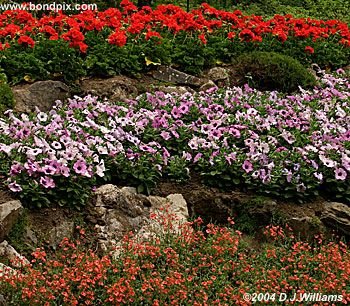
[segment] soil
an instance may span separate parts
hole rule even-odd
[[[237,190],[227,191],[222,191],[218,188],[210,187],[202,184],[199,177],[195,177],[185,184],[180,184],[172,182],[166,181],[161,182],[153,192],[156,195],[164,197],[173,193],[179,193],[183,195],[188,204],[191,215],[197,215],[196,209],[199,206],[208,206],[209,199],[214,200],[218,198],[230,199],[237,203],[247,201],[252,198],[256,197],[256,195],[251,193],[243,193]],[[318,198],[311,202],[300,204],[293,202],[289,202],[278,200],[276,200],[279,211],[284,215],[299,218],[310,216],[318,216],[323,209],[325,200],[322,198]],[[199,201],[205,201],[199,205]]]
[[[4,188],[3,190],[0,186],[0,204],[13,200],[13,196],[7,191]]]

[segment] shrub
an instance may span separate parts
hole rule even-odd
[[[57,41],[43,39],[33,47],[35,48],[27,48],[16,44],[12,47],[3,51],[3,55],[0,59],[0,65],[6,72],[10,84],[14,84],[22,82],[25,80],[32,80],[61,79],[69,83],[73,82],[85,74],[84,70],[82,68],[82,58],[76,49],[69,47],[68,43],[62,40],[55,40]]]
[[[8,109],[12,109],[14,105],[14,97],[12,91],[10,87],[7,83],[7,78],[5,74],[4,73],[0,73],[0,116],[2,116],[4,111],[6,111]]]
[[[253,87],[264,90],[276,90],[286,92],[292,92],[298,89],[298,85],[304,88],[309,88],[316,84],[316,79],[306,68],[302,66],[300,62],[288,56],[272,52],[252,52],[243,54],[236,59],[236,70],[238,75],[242,78],[242,82],[246,82]]]

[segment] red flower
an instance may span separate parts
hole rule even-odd
[[[156,37],[161,39],[162,38],[160,34],[158,32],[152,31],[148,31],[146,34],[145,40],[146,38],[147,42],[151,37]]]
[[[26,35],[24,35],[20,37],[17,42],[18,42],[18,44],[31,47],[32,48],[34,47],[35,43],[33,39]]]
[[[245,29],[240,32],[239,37],[244,41],[249,41],[247,42],[254,40],[255,40],[255,36],[257,36],[249,29]]]
[[[236,35],[234,32],[229,32],[227,36],[229,40],[230,39],[231,40],[232,38],[233,40]]]
[[[121,47],[125,45],[127,41],[127,37],[124,31],[118,31],[112,34],[108,37],[108,42],[113,45],[115,45]]]
[[[84,40],[84,35],[77,29],[73,28],[66,33],[61,36],[64,40],[70,41],[76,44],[76,43],[81,42]]]
[[[88,45],[82,42],[79,42],[77,45],[82,53],[86,53],[86,51],[88,47]]]
[[[122,0],[120,3],[120,5],[123,9],[126,14],[130,14],[135,11],[137,11],[137,8],[131,1],[127,0]]]
[[[306,46],[305,48],[305,52],[309,54],[313,54],[314,53],[314,49],[310,46]]]
[[[7,43],[4,44],[0,43],[0,51],[4,50],[10,47],[11,46]]]
[[[198,36],[200,40],[201,40],[204,45],[208,44],[207,43],[207,40],[204,33],[203,33]]]
[[[347,47],[350,47],[350,39],[347,39],[343,38],[340,40],[340,44],[342,44]]]

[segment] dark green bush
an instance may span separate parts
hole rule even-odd
[[[273,52],[252,52],[240,55],[235,62],[237,75],[241,77],[241,83],[247,83],[255,88],[263,90],[276,90],[284,92],[292,92],[298,89],[298,85],[305,89],[316,85],[316,78],[298,61],[289,56],[284,55]]]
[[[7,83],[7,79],[5,74],[4,73],[0,73],[0,118],[3,114],[3,112],[9,109],[12,109],[14,105],[14,98],[13,93],[10,87]]]
[[[32,48],[26,48],[21,46],[15,45],[12,48],[4,50],[3,54],[0,58],[0,67],[5,71],[9,79],[9,84],[16,84],[21,82],[31,80],[30,81],[52,79],[60,79],[70,83],[85,75],[85,72],[82,67],[83,58],[78,49],[69,47],[68,43],[62,40],[53,41],[43,39]]]

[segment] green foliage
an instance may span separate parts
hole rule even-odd
[[[50,79],[59,78],[69,83],[76,80],[81,77],[85,75],[85,71],[82,67],[83,60],[77,49],[71,48],[67,42],[62,40],[55,41],[49,40],[43,40],[35,46],[33,52],[36,58],[40,59],[44,67],[47,71]]]
[[[139,47],[131,45],[127,45],[122,48],[115,46],[109,44],[106,39],[108,32],[96,33],[91,32],[86,35],[86,42],[89,46],[88,54],[84,60],[84,67],[88,75],[107,77],[108,76],[113,76],[123,74],[131,76],[137,75],[141,70],[142,65],[141,60],[142,55]]]
[[[350,11],[350,1],[334,0],[262,0],[254,1],[242,0],[237,2],[236,6],[233,8],[242,10],[245,14],[249,15],[253,14],[257,15],[261,15],[267,18],[277,14],[283,15],[286,14],[291,14],[296,17],[320,19],[328,20],[333,19],[337,19],[350,24],[350,16],[348,12]]]
[[[4,73],[0,73],[0,116],[2,116],[3,112],[14,107],[14,98],[13,93],[10,87],[7,83],[7,78],[5,74]]]
[[[178,156],[175,156],[169,160],[169,163],[166,170],[167,170],[167,176],[172,180],[179,183],[184,182],[186,182],[189,178],[189,173],[188,162],[184,159]]]
[[[284,92],[292,92],[298,89],[298,85],[304,88],[309,88],[316,84],[316,79],[306,68],[302,66],[300,62],[288,56],[272,52],[253,52],[249,53],[243,54],[236,59],[236,71],[239,76],[242,77],[242,83],[248,82],[248,84],[258,89],[267,90],[276,90]]]
[[[59,78],[69,83],[83,76],[85,73],[82,67],[82,58],[78,50],[70,47],[67,42],[60,40],[54,41],[43,39],[32,48],[27,48],[16,45],[12,48],[4,50],[0,59],[0,65],[7,75],[9,79],[9,83],[14,84],[28,80],[32,81],[39,80],[55,79]]]
[[[178,43],[174,43],[174,48],[172,56],[172,63],[174,63],[176,67],[185,72],[192,74],[197,75],[206,68],[213,66],[215,63],[215,54],[216,50],[203,44],[198,38],[190,38],[184,35],[186,37],[178,37]]]
[[[8,242],[19,252],[22,254],[25,253],[30,253],[30,251],[34,251],[24,243],[24,237],[26,229],[29,224],[28,210],[24,210],[24,211],[20,216],[17,221],[13,226],[7,238]]]

